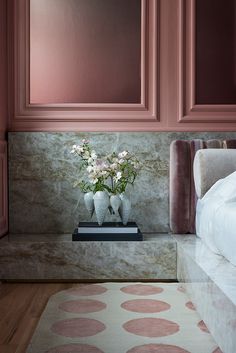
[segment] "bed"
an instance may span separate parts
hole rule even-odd
[[[189,233],[196,234],[208,247],[214,253],[223,256],[236,267],[236,168],[236,140],[212,140],[208,141],[198,140],[185,141],[181,140],[172,141],[171,147],[170,162],[170,226],[173,233],[179,233],[184,234]]]

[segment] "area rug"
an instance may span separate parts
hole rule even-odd
[[[80,285],[53,295],[50,299],[42,315],[26,353],[221,353],[208,330],[196,311],[193,304],[189,300],[180,284],[152,283],[105,283],[103,284],[94,284]]]

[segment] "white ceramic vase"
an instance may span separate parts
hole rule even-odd
[[[93,192],[91,191],[92,192],[88,192],[84,194],[84,200],[86,208],[88,211],[90,215],[90,217],[92,217],[94,212],[94,208],[95,209],[93,196],[94,196]]]
[[[93,198],[94,200],[95,211],[97,219],[98,224],[100,225],[104,222],[108,207],[110,203],[108,193],[105,191],[98,191],[94,194]]]
[[[110,204],[115,215],[119,214],[118,213],[118,210],[121,205],[121,200],[119,196],[120,195],[111,195],[110,198]]]
[[[119,213],[122,220],[123,225],[127,225],[129,218],[129,217],[131,210],[131,202],[125,193],[123,193],[119,195],[119,196],[121,200],[121,204],[119,209]]]

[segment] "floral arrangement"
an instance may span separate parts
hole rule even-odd
[[[86,180],[78,181],[74,182],[74,187],[79,186],[84,193],[91,191],[95,194],[98,191],[106,191],[110,194],[121,194],[125,192],[127,185],[133,185],[141,165],[136,157],[128,151],[125,150],[119,153],[114,152],[103,157],[99,157],[95,151],[91,146],[89,140],[84,139],[80,145],[73,145],[71,153],[79,156],[81,160],[83,169],[86,169],[87,175]]]

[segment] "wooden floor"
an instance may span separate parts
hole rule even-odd
[[[59,291],[75,286],[79,286],[79,284],[65,283],[4,283],[0,285],[0,353],[24,353],[37,324],[38,321],[43,311],[50,296]]]

